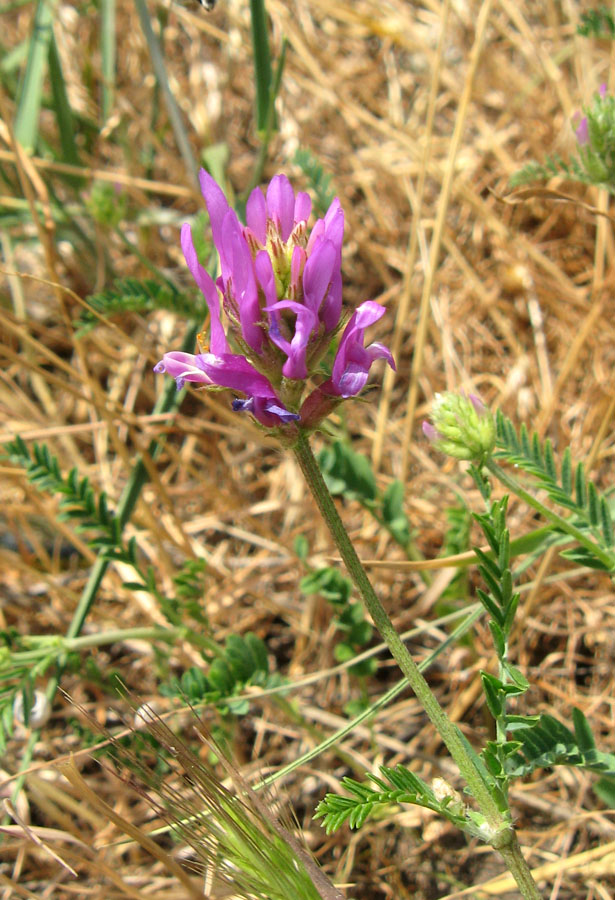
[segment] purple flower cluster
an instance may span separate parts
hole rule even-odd
[[[270,428],[301,420],[315,425],[316,409],[321,417],[341,400],[358,394],[365,387],[372,362],[382,357],[394,368],[391,352],[379,342],[364,347],[365,330],[381,318],[386,309],[372,301],[363,302],[352,315],[340,340],[330,377],[319,387],[300,406],[307,379],[315,373],[340,325],[342,310],[341,254],[344,230],[344,213],[337,198],[307,234],[312,201],[307,193],[294,191],[286,175],[276,175],[269,184],[265,197],[258,187],[250,195],[246,210],[247,226],[243,226],[214,179],[202,170],[200,181],[211,224],[213,241],[220,258],[220,275],[215,282],[198,261],[189,224],[182,227],[181,244],[189,268],[206,301],[210,315],[210,344],[199,353],[167,352],[154,370],[175,377],[179,389],[187,382],[230,388],[246,398],[234,401],[233,409],[249,411],[260,423]]]

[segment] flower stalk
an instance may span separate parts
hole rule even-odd
[[[375,592],[339,515],[334,502],[325,483],[305,433],[300,430],[298,439],[293,449],[303,474],[352,579],[374,623],[432,722],[438,731],[471,789],[493,833],[509,828],[509,823],[504,817],[492,795],[491,788],[470,758],[456,727],[447,717],[400,637],[395,629],[391,620]]]
[[[526,900],[540,900],[540,895],[529,868],[521,852],[509,815],[501,810],[495,797],[497,786],[489,783],[468,750],[457,728],[442,708],[394,627],[392,621],[378,598],[345,528],[318,466],[305,431],[298,429],[298,438],[292,449],[309,488],[327,525],[349,573],[377,629],[453,758],[474,797],[485,820],[489,843],[501,854]]]

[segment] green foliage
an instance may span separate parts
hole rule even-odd
[[[537,180],[544,180],[554,175],[563,176],[578,182],[603,186],[612,193],[615,192],[615,99],[602,89],[593,96],[591,106],[584,107],[584,116],[576,121],[576,131],[578,143],[578,152],[566,163],[560,156],[548,157],[545,164],[532,162],[511,178],[511,185],[516,186]]]
[[[203,625],[206,621],[199,603],[204,589],[205,562],[201,560],[186,560],[174,578],[175,596],[168,598],[158,590],[155,569],[150,566],[144,573],[140,567],[135,537],[124,543],[122,539],[122,530],[119,518],[109,511],[106,495],[104,491],[97,497],[87,477],[80,478],[75,467],[65,477],[62,473],[57,458],[51,454],[46,445],[33,444],[30,451],[22,438],[18,437],[4,447],[4,453],[10,461],[25,468],[28,481],[42,491],[60,496],[60,519],[72,521],[77,532],[89,532],[88,544],[101,552],[103,558],[126,563],[132,567],[139,580],[124,583],[128,589],[147,591],[157,598],[166,617],[174,625],[181,624],[185,613]]]
[[[300,534],[295,537],[294,542],[294,551],[296,555],[301,562],[306,562],[309,552],[309,543],[305,535]]]
[[[407,549],[411,538],[409,522],[404,510],[404,490],[402,482],[394,479],[388,486],[381,498],[381,509],[382,521],[391,535],[402,548]]]
[[[605,805],[611,809],[615,809],[615,777],[603,776],[593,786],[593,791],[602,801]]]
[[[506,525],[507,495],[501,500],[492,504],[489,513],[475,516],[491,549],[493,558],[476,546],[474,551],[478,559],[478,569],[489,590],[488,593],[480,588],[477,593],[490,618],[490,624],[498,657],[504,660],[506,653],[506,639],[512,626],[520,595],[512,590],[512,573],[510,567],[510,536]]]
[[[507,703],[510,698],[524,694],[530,686],[526,678],[508,659],[508,639],[512,628],[520,597],[519,593],[513,591],[513,576],[510,564],[511,556],[510,535],[506,525],[508,495],[491,504],[487,513],[473,516],[481,527],[492,554],[488,554],[477,547],[473,548],[478,560],[478,570],[488,590],[477,589],[478,596],[489,617],[489,625],[499,663],[498,675],[481,670],[481,679],[487,706],[497,725],[498,740],[488,742],[481,756],[488,771],[498,782],[505,793],[509,779],[506,761],[518,750],[519,744],[506,739],[508,722],[507,713]]]
[[[595,9],[581,13],[581,22],[577,27],[577,34],[587,37],[608,38],[615,38],[615,18],[605,5],[601,5]]]
[[[324,216],[335,196],[335,192],[332,186],[332,176],[325,171],[321,163],[313,154],[311,150],[305,147],[298,147],[295,153],[294,162],[307,178],[315,196],[315,205],[319,214]]]
[[[43,678],[50,668],[56,663],[58,651],[51,638],[48,648],[40,653],[21,652],[22,638],[14,628],[0,630],[0,753],[5,752],[7,740],[13,735],[14,725],[13,707],[17,696],[21,693],[23,714],[23,720],[27,725],[34,702],[34,693],[38,678]]]
[[[446,557],[456,555],[467,551],[470,546],[470,534],[472,519],[472,514],[466,505],[460,505],[448,508],[445,512],[448,525],[445,534],[441,556]],[[442,594],[438,602],[437,613],[442,612],[451,601],[459,599],[464,600],[468,595],[468,567],[461,567]]]
[[[551,442],[548,438],[542,447],[536,433],[530,435],[523,425],[518,435],[512,423],[498,410],[497,417],[497,450],[494,456],[511,464],[535,478],[536,487],[545,490],[552,501],[573,513],[574,524],[589,531],[600,548],[611,554],[615,567],[615,539],[610,508],[606,497],[600,495],[594,483],[588,479],[582,461],[573,467],[570,450],[566,449],[562,456],[559,475]],[[604,569],[604,563],[590,554],[587,549],[563,550],[562,555],[584,565]]]
[[[350,500],[357,500],[364,505],[372,504],[376,501],[378,494],[375,477],[372,470],[370,462],[367,457],[354,451],[350,445],[337,441],[330,446],[323,449],[318,458],[319,465],[328,488],[333,495],[343,496]]]
[[[110,228],[117,227],[126,214],[128,194],[110,182],[102,181],[95,181],[92,186],[90,192],[85,201],[86,207],[94,220],[101,226]]]
[[[111,740],[105,739],[111,736],[107,732],[95,730],[96,722],[92,719],[92,728],[88,728],[78,718],[70,718],[67,723],[81,748],[91,748],[90,756],[94,759],[107,759],[113,763],[116,768],[125,770],[126,754],[139,759],[143,765],[147,765],[155,776],[161,777],[167,775],[171,770],[168,760],[173,759],[169,748],[159,742],[148,730],[141,728],[133,730],[121,737],[115,737]]]
[[[88,543],[93,547],[116,555],[115,551],[121,552],[121,526],[118,518],[109,511],[106,495],[103,491],[97,499],[87,477],[79,478],[76,468],[71,469],[67,476],[62,475],[57,458],[51,454],[46,445],[33,444],[31,451],[19,436],[14,441],[5,445],[3,455],[13,463],[25,468],[28,481],[42,491],[60,496],[60,519],[73,521],[77,532],[88,531],[93,532],[88,539]],[[125,552],[130,555],[128,548]]]
[[[341,784],[352,796],[345,796],[329,793],[318,805],[314,818],[322,819],[327,835],[335,832],[347,821],[351,829],[359,829],[370,815],[393,804],[409,803],[430,809],[442,815],[461,828],[469,830],[470,826],[466,818],[464,805],[460,797],[451,789],[446,797],[439,799],[431,788],[415,774],[401,764],[393,768],[380,766],[381,778],[368,773],[369,785],[348,777],[343,778]]]
[[[335,625],[344,635],[344,639],[335,645],[334,654],[337,662],[346,662],[358,655],[371,639],[374,630],[366,620],[362,604],[350,601],[353,588],[352,582],[333,567],[325,567],[312,571],[300,580],[300,591],[306,595],[318,593],[337,611]],[[378,665],[372,658],[360,662],[350,668],[354,675],[372,675],[375,671]]]
[[[208,625],[208,620],[203,610],[202,603],[206,580],[205,576],[207,565],[204,559],[187,559],[173,578],[177,602],[194,621],[204,625]]]
[[[352,582],[335,567],[324,567],[313,571],[301,579],[299,587],[302,594],[308,595],[317,593],[324,597],[334,608],[343,609],[348,604],[353,588]]]
[[[237,715],[245,715],[249,708],[249,700],[236,697],[247,685],[255,685],[263,688],[274,687],[281,683],[279,676],[275,673],[270,673],[266,646],[261,639],[251,632],[244,636],[229,635],[226,641],[226,646],[210,665],[206,675],[202,668],[192,667],[184,672],[180,679],[174,678],[159,690],[163,696],[178,697],[192,705],[204,702],[215,704],[222,712],[231,712]]]
[[[85,299],[91,308],[83,312],[76,323],[79,337],[88,332],[100,321],[100,317],[106,318],[136,312],[143,314],[159,309],[166,309],[188,319],[203,320],[206,314],[206,304],[201,294],[180,292],[167,282],[161,283],[148,279],[125,278],[116,281],[113,287],[104,291],[89,296]]]
[[[148,566],[144,573],[139,566],[135,538],[128,542],[126,547],[115,550],[111,558],[120,560],[131,565],[140,580],[124,582],[124,587],[131,590],[144,591],[156,598],[162,612],[169,623],[175,626],[181,626],[187,617],[202,625],[208,625],[202,606],[202,601],[205,584],[206,562],[201,559],[197,560],[191,559],[185,561],[173,579],[175,590],[174,595],[168,596],[159,590],[154,566]]]
[[[203,560],[187,560],[174,577],[175,595],[167,598],[159,589],[154,568],[150,566],[144,573],[140,567],[136,538],[123,542],[120,518],[111,512],[104,492],[97,496],[87,478],[80,478],[75,467],[64,476],[57,460],[46,445],[33,444],[30,450],[21,437],[4,446],[4,455],[11,463],[24,467],[28,481],[42,491],[60,496],[59,519],[71,521],[78,533],[86,532],[88,544],[98,550],[101,558],[125,563],[131,566],[138,580],[124,583],[128,589],[147,591],[156,598],[163,613],[173,625],[183,626],[187,615],[202,625],[208,624],[201,605],[203,593],[206,564]],[[12,707],[17,694],[22,693],[26,719],[30,708],[30,702],[37,679],[43,677],[54,666],[70,667],[72,656],[81,664],[81,655],[66,653],[62,638],[52,635],[22,635],[13,629],[0,633],[0,751],[12,732]],[[202,637],[186,627],[185,638],[202,647]]]
[[[510,178],[511,187],[518,187],[538,181],[544,181],[556,176],[566,177],[570,180],[590,184],[598,184],[600,180],[596,181],[586,169],[581,155],[572,156],[568,163],[558,155],[554,156],[547,156],[543,164],[533,161],[527,164]]]
[[[574,733],[553,717],[544,713],[536,720],[531,718],[528,726],[524,717],[514,716],[509,723],[509,728],[513,729],[514,738],[518,745],[517,751],[508,758],[507,769],[509,777],[518,777],[525,776],[540,768],[562,765],[572,766],[611,776],[615,775],[615,754],[606,753],[598,750],[588,722],[582,711],[575,707],[573,711],[573,721]]]
[[[341,663],[353,660],[370,641],[373,634],[373,627],[366,621],[363,606],[359,603],[349,603],[335,621],[335,625],[344,635],[343,640],[337,643],[334,649],[334,654],[337,661]],[[377,663],[372,657],[355,663],[349,671],[356,676],[366,676],[373,675],[377,669]]]
[[[350,445],[337,441],[330,446],[323,449],[318,458],[319,465],[328,488],[334,496],[342,496],[349,500],[356,500],[373,515],[376,520],[387,529],[395,541],[407,552],[411,541],[410,525],[403,509],[403,485],[398,481],[393,481],[383,493],[378,489],[369,458],[354,451]]]
[[[328,488],[334,496],[341,496],[350,501],[357,501],[390,533],[393,538],[405,551],[409,551],[411,538],[410,527],[403,508],[404,492],[400,481],[392,481],[384,492],[379,491],[369,458],[354,451],[350,445],[337,441],[319,453],[318,463]],[[365,618],[362,605],[349,602],[353,584],[333,567],[326,567],[310,573],[301,580],[300,589],[304,594],[319,593],[338,610],[338,615],[335,624],[344,634],[344,639],[336,645],[334,652],[338,662],[348,661],[358,654],[371,639],[373,630]],[[372,675],[376,669],[376,661],[369,659],[358,663],[350,670],[356,675]]]

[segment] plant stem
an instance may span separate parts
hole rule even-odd
[[[540,900],[540,895],[529,868],[521,852],[508,815],[502,812],[495,798],[496,787],[490,784],[458,730],[445,713],[395,629],[391,620],[377,596],[361,563],[342,521],[311,449],[307,434],[300,429],[293,449],[303,474],[353,581],[375,625],[457,765],[489,826],[491,845],[499,851],[516,881],[525,900]]]
[[[586,548],[591,554],[605,564],[608,571],[613,571],[613,557],[592,540],[580,529],[575,526],[568,520],[555,513],[522,487],[518,480],[505,471],[492,459],[488,459],[483,465],[492,474],[507,488],[531,507],[543,515],[546,519],[571,536],[582,546]]]
[[[521,851],[516,834],[512,831],[513,839],[507,846],[499,848],[499,852],[516,882],[523,897],[527,900],[542,900],[541,895],[535,882],[531,871]]]
[[[366,607],[382,637],[458,766],[491,829],[495,833],[509,827],[509,823],[498,807],[491,791],[491,787],[470,756],[455,725],[449,720],[394,627],[392,622],[377,596],[358,557],[325,483],[305,433],[300,431],[298,440],[293,449],[303,473],[351,577],[361,596]]]
[[[161,627],[135,627],[135,628],[104,631],[64,640],[65,651],[74,652],[94,647],[103,646],[129,640],[161,641],[171,643],[175,642],[182,637],[184,629],[176,627],[165,628]]]

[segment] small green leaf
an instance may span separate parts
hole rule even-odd
[[[294,554],[303,562],[305,562],[309,554],[309,543],[306,536],[300,534],[295,537],[294,542]]]
[[[592,787],[594,792],[608,808],[615,809],[615,777],[604,777],[599,779]]]
[[[355,499],[365,502],[374,502],[377,497],[377,491],[375,479],[369,459],[361,454],[357,453],[349,446],[338,441],[319,456],[319,461],[323,475],[331,492],[335,494],[342,494],[349,499]]]
[[[575,736],[580,750],[585,753],[591,750],[595,750],[596,746],[590,725],[582,711],[574,706],[572,716]]]
[[[493,717],[497,720],[503,715],[503,708],[501,696],[501,681],[488,673],[481,671],[481,679],[483,684],[483,688],[487,705]]]

